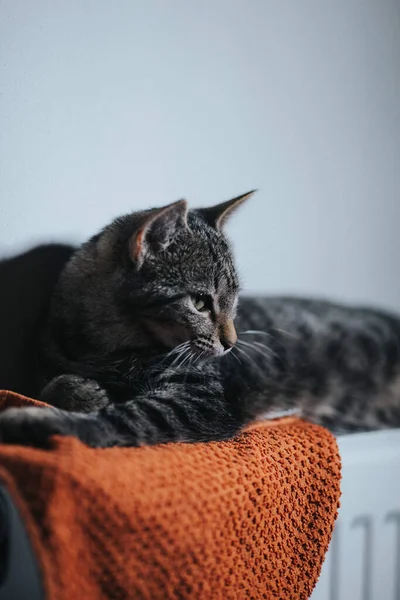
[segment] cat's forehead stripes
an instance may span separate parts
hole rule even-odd
[[[237,302],[238,288],[237,275],[227,269],[225,264],[225,269],[216,274],[216,279],[215,283],[218,306],[219,310],[228,313],[230,313],[234,311],[235,302]]]
[[[214,282],[216,290],[221,292],[230,293],[234,293],[236,294],[239,290],[239,282],[237,274],[232,261],[229,256],[226,256],[217,263],[215,273]]]

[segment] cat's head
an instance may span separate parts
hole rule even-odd
[[[101,315],[101,334],[113,349],[130,346],[150,349],[153,345],[156,353],[166,352],[178,346],[186,352],[181,356],[190,359],[221,355],[230,350],[237,340],[234,323],[239,289],[239,283],[229,242],[222,231],[228,217],[253,193],[251,192],[213,207],[189,211],[185,200],[166,206],[136,213],[118,219],[90,241],[77,256],[78,263],[72,266],[84,271],[88,293],[92,293],[91,317],[92,329],[96,326],[96,314]]]

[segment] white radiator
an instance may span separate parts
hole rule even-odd
[[[311,597],[312,600],[400,600],[400,430],[359,434],[337,438],[342,459],[343,471],[341,506],[331,545],[323,567],[320,579]]]

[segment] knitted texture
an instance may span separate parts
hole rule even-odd
[[[0,444],[0,475],[22,514],[40,565],[47,599],[58,600],[146,599],[151,600],[308,599],[316,583],[331,536],[340,497],[340,462],[334,437],[322,428],[291,417],[255,425],[232,441],[211,443],[175,444],[136,448],[90,449],[74,438],[55,437],[50,451]],[[32,402],[9,392],[0,392],[0,408]]]

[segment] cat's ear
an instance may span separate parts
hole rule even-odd
[[[256,189],[251,191],[237,197],[222,203],[215,206],[199,209],[198,211],[203,217],[209,225],[219,230],[223,228],[226,222],[233,212],[256,192]]]
[[[180,200],[165,207],[153,209],[143,214],[142,220],[138,227],[130,239],[130,257],[139,269],[140,268],[146,256],[150,252],[156,252],[167,248],[174,238],[178,230],[187,227],[187,215],[188,209],[186,200]]]

